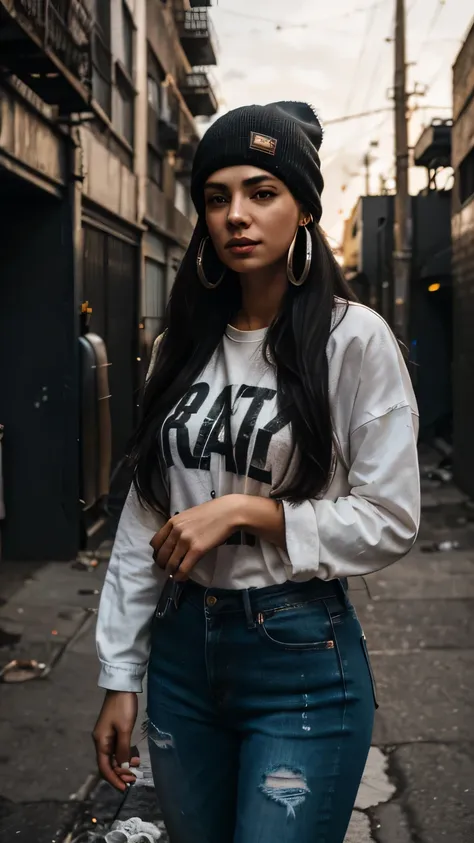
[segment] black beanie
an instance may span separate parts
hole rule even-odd
[[[228,112],[212,124],[199,143],[193,165],[191,189],[192,199],[199,214],[204,214],[204,185],[211,174],[225,167],[248,164],[272,173],[283,181],[294,196],[314,218],[318,223],[322,214],[321,195],[324,184],[320,168],[319,150],[322,142],[323,133],[321,125],[311,106],[302,102],[278,102],[263,106],[253,105],[239,108]]]

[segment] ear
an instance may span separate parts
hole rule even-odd
[[[302,210],[300,217],[299,225],[303,227],[313,223],[313,218],[312,214],[309,213]]]

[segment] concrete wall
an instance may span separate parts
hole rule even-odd
[[[461,205],[460,186],[460,164],[474,147],[474,26],[470,32],[454,66],[454,86],[453,90],[454,118],[452,141],[452,159],[455,172],[452,211],[454,298],[453,320],[454,334],[453,365],[454,397],[454,444],[456,480],[464,491],[474,497],[474,441],[472,436],[474,412],[474,252],[474,195]]]
[[[0,86],[0,156],[3,151],[18,161],[18,165],[27,165],[30,178],[42,186],[55,191],[66,183],[67,163],[65,136],[54,130],[50,122],[14,90]],[[9,159],[5,158],[1,160],[4,166],[9,166]]]
[[[133,172],[90,130],[83,128],[81,132],[84,171],[85,179],[83,189],[86,196],[101,205],[106,209],[130,222],[134,223],[138,222],[139,192],[139,183],[137,175]]]
[[[146,152],[146,0],[126,0],[135,25],[133,79],[135,90],[134,134],[135,138],[133,153],[125,142],[115,130],[111,121],[101,127],[84,126],[81,130],[85,179],[83,188],[85,196],[127,221],[136,224],[142,219],[145,200]],[[113,60],[121,59],[122,47],[121,35],[122,27],[122,0],[111,0],[111,47]]]

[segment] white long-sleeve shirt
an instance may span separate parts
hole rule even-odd
[[[419,523],[420,501],[417,449],[418,413],[410,378],[395,338],[382,318],[364,305],[350,303],[343,319],[346,303],[336,299],[334,311],[335,325],[327,346],[330,403],[335,443],[335,461],[329,484],[321,496],[295,507],[284,502],[286,551],[257,538],[239,533],[204,557],[192,571],[192,579],[206,587],[238,589],[319,578],[325,580],[366,574],[391,564],[409,551],[416,537]],[[282,482],[291,450],[291,431],[278,412],[275,369],[263,361],[261,349],[266,330],[242,332],[230,326],[206,368],[166,420],[159,435],[167,466],[170,513],[179,512],[219,496],[232,493],[266,496]],[[162,517],[141,507],[132,489],[124,506],[100,602],[96,642],[102,667],[99,685],[114,690],[140,691],[148,659],[150,625],[164,577],[153,561],[150,540],[163,524]]]

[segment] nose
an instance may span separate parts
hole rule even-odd
[[[231,227],[235,227],[239,228],[246,227],[250,224],[250,220],[247,205],[246,198],[240,194],[236,193],[232,197],[231,201],[228,207],[227,223]]]

